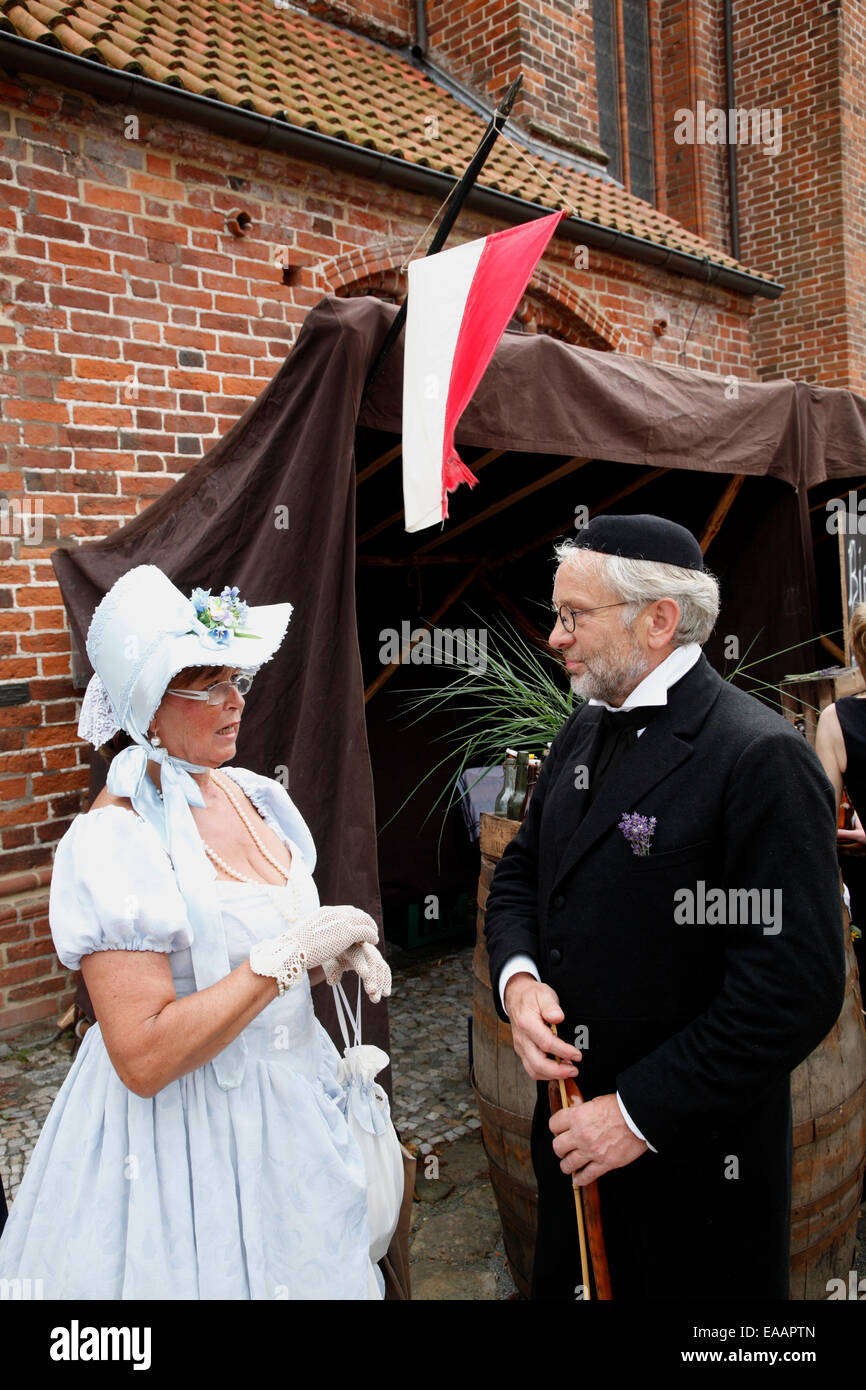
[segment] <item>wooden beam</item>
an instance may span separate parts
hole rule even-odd
[[[402,454],[402,441],[391,448],[377,459],[366,466],[356,477],[356,484],[359,485]]]
[[[551,655],[551,649],[548,643],[535,628],[531,622],[508,596],[497,589],[485,574],[480,574],[479,579],[480,583],[502,609],[506,612],[513,622],[533,643],[544,651],[547,655]]]
[[[357,537],[356,545],[361,544],[404,518],[404,509],[401,508]],[[477,473],[481,471],[490,463],[501,456],[506,451],[500,450],[490,450],[471,465],[472,471]]]
[[[821,645],[833,655],[838,660],[841,665],[845,666],[846,663],[844,650],[828,637],[822,634],[819,639]]]
[[[745,475],[734,475],[729,480],[722,495],[716,504],[705,526],[700,542],[702,554],[706,555],[707,550],[718,533],[733,503],[745,480]]]
[[[423,620],[420,626],[431,630],[443,614],[461,595],[488,562],[484,560],[464,575],[459,583],[442,602],[430,619]],[[401,648],[400,659],[391,663],[365,688],[365,705],[376,694],[393,675],[405,658],[422,639],[418,638],[416,642],[412,642]]]
[[[357,537],[356,545],[360,546],[366,541],[371,539],[401,520],[404,515],[404,511],[402,507],[400,510],[383,519],[383,520],[370,528]]]
[[[591,460],[576,455],[559,467],[503,498],[478,514],[430,541],[416,553],[422,555],[441,545],[490,518],[543,488],[552,484],[568,474],[576,471]]]
[[[841,490],[838,485],[844,480],[840,479],[830,480],[831,479],[823,480],[821,484],[817,484],[809,491],[814,491],[814,487],[830,484],[833,484],[830,494],[821,501],[809,507],[810,514],[819,511],[826,511],[827,502],[839,496]],[[844,499],[847,510],[848,493],[853,491],[856,495],[860,492],[858,487],[850,487],[844,490],[845,494]],[[843,500],[840,496],[839,500]]]
[[[627,485],[590,508],[590,516],[594,516],[610,507],[616,502],[645,486],[659,477],[669,472],[669,468],[658,468],[644,473]],[[573,514],[567,527],[560,526],[538,536],[526,544],[505,554],[497,561],[491,561],[491,567],[495,568],[497,564],[510,563],[522,557],[547,541],[554,539],[570,529],[573,518]]]
[[[459,564],[464,566],[478,563],[490,557],[477,554],[468,554],[450,553],[426,556],[418,556],[411,554],[405,556],[393,557],[382,555],[357,555],[358,566],[387,567],[407,567]]]

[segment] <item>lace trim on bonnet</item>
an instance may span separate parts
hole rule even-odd
[[[94,674],[91,678],[86,689],[79,716],[78,729],[79,737],[91,743],[94,747],[99,748],[113,737],[121,727],[110,700],[108,693],[99,676]]]

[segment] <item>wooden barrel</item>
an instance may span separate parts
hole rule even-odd
[[[845,1000],[838,1021],[825,1040],[792,1074],[792,1102],[794,1118],[790,1298],[796,1300],[826,1300],[828,1279],[847,1279],[853,1264],[863,1171],[866,1164],[866,1030],[863,1019],[860,984],[846,916],[845,925],[847,971]],[[530,1156],[530,1128],[537,1090],[514,1052],[510,1027],[499,1019],[494,1008],[483,927],[487,896],[498,859],[518,828],[518,823],[481,815],[481,866],[478,890],[477,942],[474,954],[473,1082],[509,1266],[519,1292],[528,1298],[537,1220],[537,1189]]]
[[[792,1098],[794,1125],[790,1298],[798,1300],[827,1300],[830,1279],[842,1279],[847,1287],[849,1271],[854,1270],[854,1252],[866,1150],[866,1030],[863,1019],[860,983],[846,913],[845,926],[847,968],[845,1000],[838,1021],[821,1045],[792,1074]]]
[[[499,1212],[507,1261],[518,1290],[528,1299],[537,1224],[537,1188],[530,1155],[530,1125],[536,1099],[536,1087],[514,1051],[510,1027],[498,1017],[493,1001],[487,954],[483,931],[485,905],[494,870],[505,846],[518,830],[520,824],[485,814],[481,816],[481,866],[478,890],[477,940],[473,961],[474,983],[473,1029],[473,1082],[493,1189]]]

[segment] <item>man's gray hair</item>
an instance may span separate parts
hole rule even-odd
[[[660,562],[629,558],[580,549],[570,542],[564,542],[554,547],[557,563],[566,563],[578,553],[587,558],[587,571],[607,586],[619,600],[630,604],[623,616],[626,627],[632,628],[640,607],[649,602],[664,598],[674,599],[680,607],[680,620],[671,641],[674,646],[683,646],[694,641],[702,645],[708,640],[718,616],[720,605],[719,582],[711,573]]]

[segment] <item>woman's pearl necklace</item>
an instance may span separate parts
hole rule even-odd
[[[286,880],[284,887],[289,889],[293,908],[297,908],[297,893],[295,884],[291,878],[291,867],[288,871],[267,850],[240,804],[224,783],[211,774],[216,785],[221,788],[244,823],[260,853]],[[212,849],[202,837],[202,843],[206,852],[213,862],[233,879],[268,889],[278,889],[278,885],[265,884],[258,880],[242,874],[237,871]],[[269,895],[280,913],[288,923],[298,922],[298,912],[288,910],[278,896],[272,891]]]
[[[223,782],[212,773],[212,780],[222,790],[229,800],[245,825],[256,846],[264,858],[288,881],[291,870],[287,871],[283,865],[272,856],[263,843],[242,807]],[[206,851],[213,860],[236,880],[249,883],[257,883],[261,881],[244,875],[235,870],[203,841]]]
[[[212,773],[212,780],[223,790],[247,828],[255,844],[263,856],[285,879],[284,889],[288,889],[292,907],[297,909],[298,899],[298,891],[296,881],[291,878],[291,867],[288,871],[267,850],[240,804],[225,784]],[[210,859],[231,878],[237,881],[254,884],[267,890],[275,907],[287,922],[296,923],[299,919],[299,912],[288,910],[278,895],[280,885],[272,885],[239,873],[209,846],[202,836],[203,848]],[[161,788],[155,787],[161,802],[164,800]]]

